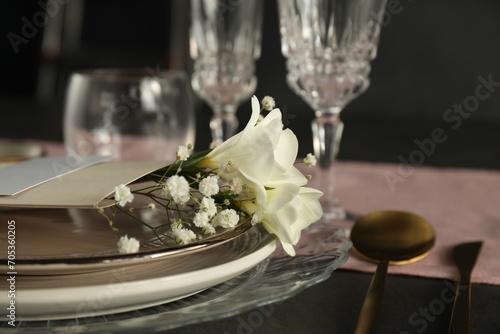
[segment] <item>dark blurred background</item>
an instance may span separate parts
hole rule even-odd
[[[424,164],[438,166],[456,166],[500,169],[500,0],[389,0],[389,9],[383,24],[378,55],[372,65],[371,85],[367,92],[349,104],[342,114],[345,128],[339,159],[398,163],[403,159],[408,160],[416,150],[423,151],[416,142],[430,142],[434,129],[442,129],[445,140],[436,144],[432,152],[425,155]],[[191,70],[187,35],[189,2],[185,0],[152,0],[142,1],[120,0],[53,0],[46,8],[46,0],[10,0],[3,2],[0,12],[1,41],[0,84],[0,138],[28,138],[62,141],[62,115],[65,87],[70,71],[77,69],[95,67],[155,67]],[[266,0],[262,56],[257,65],[258,84],[256,95],[260,98],[267,94],[275,97],[278,107],[287,109],[286,124],[299,136],[301,156],[312,150],[310,123],[314,112],[287,87],[285,61],[281,54],[276,4],[275,0]],[[197,109],[197,149],[206,148],[210,140],[208,125],[211,112],[201,101]],[[245,124],[250,108],[248,101],[239,110],[240,121]],[[485,81],[490,83],[479,92],[489,96],[479,99],[476,88]],[[462,116],[449,110],[464,105]]]

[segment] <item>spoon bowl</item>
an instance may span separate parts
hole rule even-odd
[[[356,222],[351,231],[351,239],[354,249],[364,257],[371,261],[378,262],[378,266],[369,288],[358,319],[355,334],[366,334],[372,332],[379,311],[389,264],[403,264],[417,261],[429,254],[435,242],[435,232],[431,224],[423,218],[412,213],[399,211],[378,211],[362,217]]]
[[[408,212],[396,211],[379,211],[367,215],[359,219],[355,224],[351,232],[351,239],[354,249],[361,255],[369,260],[377,262],[382,261],[389,261],[390,264],[404,264],[418,261],[430,253],[435,241],[435,232],[431,224],[423,218],[417,215]]]

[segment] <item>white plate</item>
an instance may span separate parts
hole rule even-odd
[[[80,317],[93,317],[99,315],[129,311],[161,304],[188,296],[231,279],[250,269],[269,256],[276,248],[275,238],[260,228],[254,227],[237,238],[222,245],[183,257],[177,257],[175,262],[170,257],[166,266],[162,260],[138,265],[71,275],[31,276],[16,276],[16,312],[18,320],[35,320],[62,319]],[[0,304],[8,305],[7,292],[3,285],[0,294]]]

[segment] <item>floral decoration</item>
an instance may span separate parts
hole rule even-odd
[[[306,186],[308,179],[295,166],[298,150],[298,141],[292,130],[283,128],[282,115],[279,109],[274,109],[274,98],[264,97],[262,110],[257,98],[253,96],[251,117],[244,129],[236,135],[208,150],[191,154],[192,146],[181,146],[177,151],[175,162],[148,175],[148,179],[154,181],[151,185],[131,190],[128,186],[120,185],[116,187],[114,197],[117,203],[113,208],[111,217],[102,211],[115,231],[114,218],[117,213],[121,212],[133,217],[153,230],[161,241],[172,240],[179,244],[187,244],[205,235],[215,234],[217,229],[231,229],[244,221],[253,224],[262,224],[267,231],[277,236],[287,253],[293,256],[295,252],[293,246],[298,243],[302,230],[320,219],[323,213],[319,200],[323,192]],[[135,197],[140,195],[148,197],[150,202],[143,210],[165,210],[169,221],[161,226],[168,225],[168,232],[159,233],[159,226],[151,226],[134,213],[137,209],[134,205]],[[119,251],[128,253],[139,250],[139,244],[126,236],[120,239]],[[304,160],[305,165],[316,165],[315,156],[309,155]],[[266,117],[262,118],[260,114],[264,110],[270,110]]]

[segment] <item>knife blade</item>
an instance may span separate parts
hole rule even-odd
[[[469,333],[471,290],[471,274],[481,249],[483,243],[480,241],[474,242],[465,243],[455,246],[452,252],[454,261],[459,271],[459,276],[450,323],[449,334],[465,334]]]

